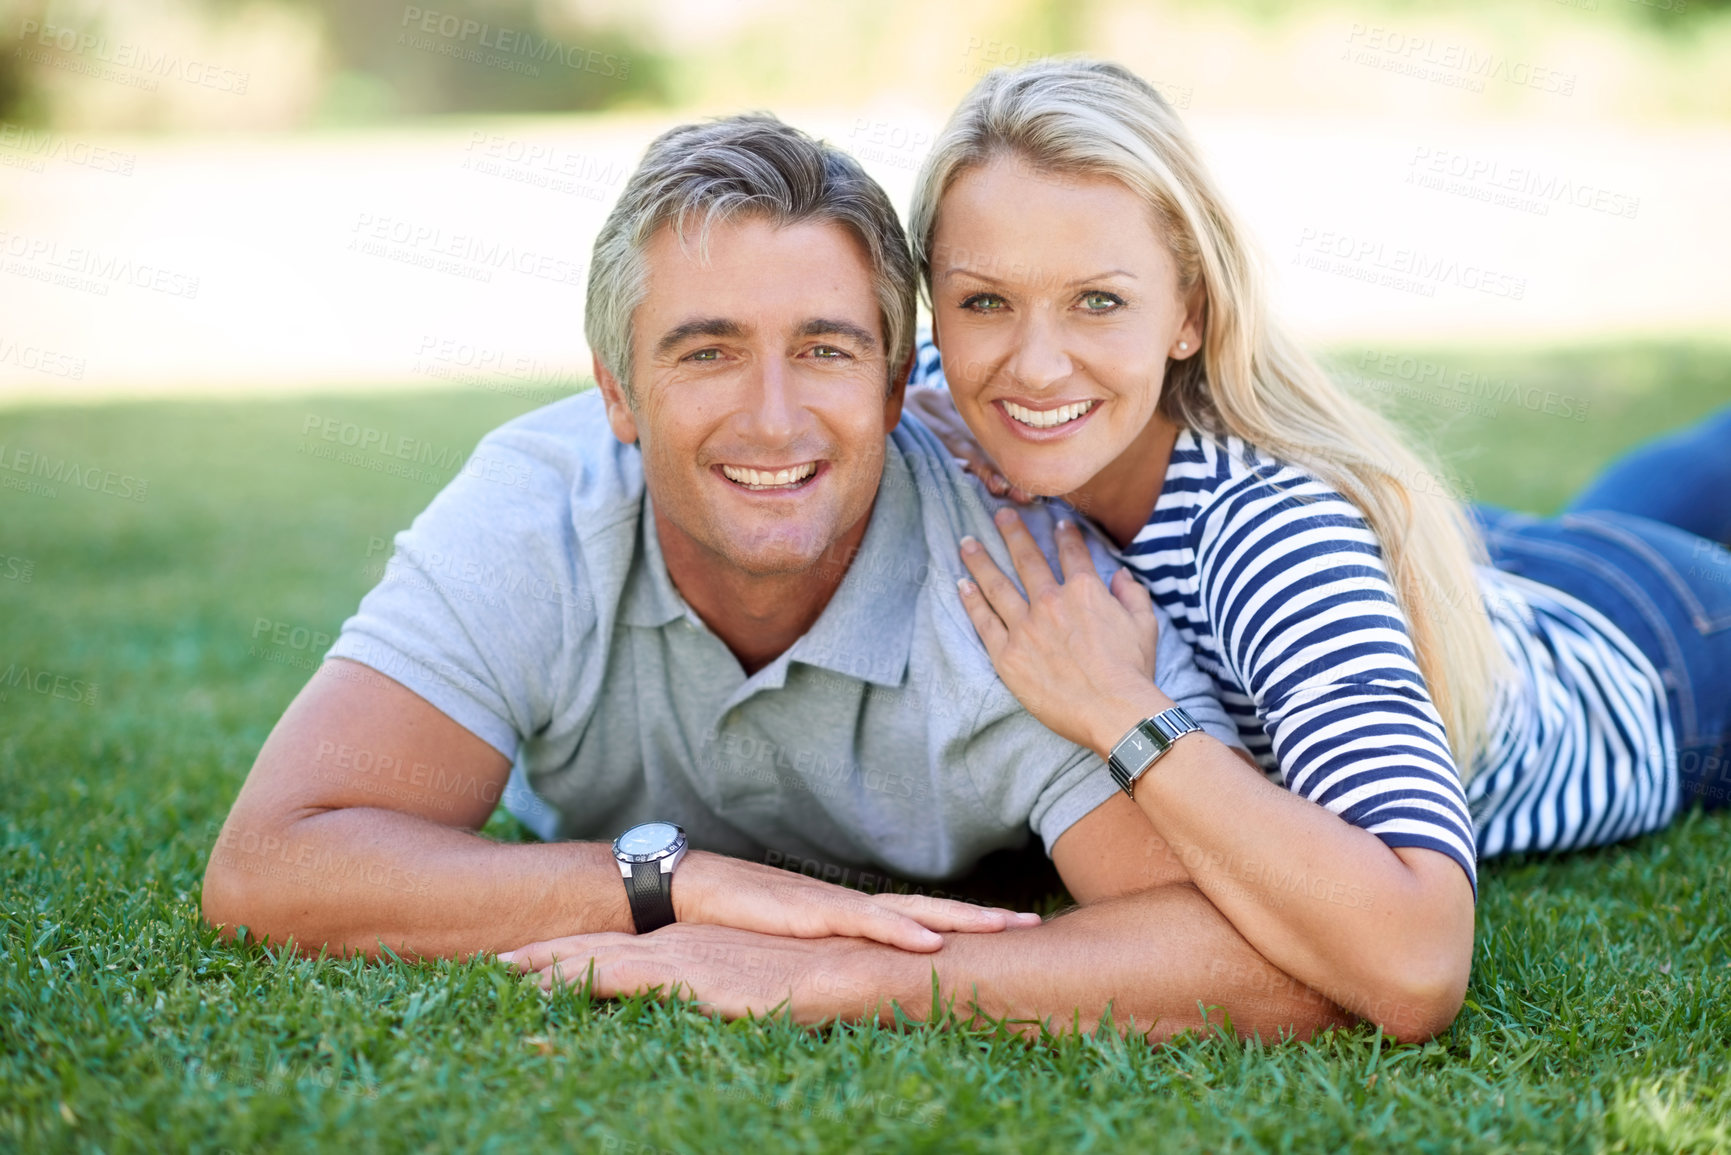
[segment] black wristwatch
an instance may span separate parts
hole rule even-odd
[[[633,921],[638,934],[646,934],[676,921],[671,895],[672,874],[688,850],[687,836],[681,827],[668,822],[649,822],[632,827],[617,837],[613,844],[614,855],[623,876]]]
[[[1184,734],[1201,731],[1201,727],[1180,707],[1175,706],[1137,724],[1113,748],[1108,759],[1109,770],[1120,788],[1133,798],[1135,782]]]

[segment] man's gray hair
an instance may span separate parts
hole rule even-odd
[[[744,215],[762,215],[779,227],[811,221],[831,221],[853,232],[867,250],[880,311],[891,389],[912,351],[916,303],[916,273],[905,232],[887,195],[851,156],[768,115],[755,113],[677,127],[657,137],[628,181],[596,240],[588,284],[584,329],[589,346],[630,397],[634,313],[647,291],[644,251],[660,227],[670,224],[684,238],[692,226],[701,253],[713,224]]]

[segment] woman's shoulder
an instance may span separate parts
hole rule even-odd
[[[1162,491],[1151,521],[1171,525],[1181,521],[1192,529],[1202,525],[1263,518],[1278,508],[1298,509],[1324,503],[1353,509],[1335,488],[1303,466],[1284,459],[1231,433],[1217,435],[1185,426],[1175,442]]]

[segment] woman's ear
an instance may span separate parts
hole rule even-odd
[[[610,426],[617,439],[626,444],[633,444],[639,439],[635,417],[625,391],[621,384],[603,364],[598,355],[594,355],[592,362],[594,374],[605,405]]]
[[[1205,325],[1206,311],[1206,295],[1203,285],[1199,282],[1186,297],[1185,305],[1186,313],[1185,318],[1168,352],[1169,359],[1184,360],[1200,352]]]

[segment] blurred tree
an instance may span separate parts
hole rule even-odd
[[[22,38],[22,29],[32,22],[39,26],[48,0],[3,0],[0,4],[0,119],[39,124],[46,120],[46,110],[39,99],[32,63],[6,41]]]
[[[217,24],[259,5],[276,5],[313,14],[321,28],[328,70],[320,116],[333,120],[462,112],[570,111],[665,103],[667,61],[643,35],[621,21],[589,21],[547,0],[426,0],[419,4],[356,2],[349,0],[168,0],[208,24]],[[56,19],[95,35],[103,34],[103,15],[123,0],[104,0],[78,5],[75,19],[59,12],[69,6],[60,0],[0,0],[0,119],[42,122],[53,118],[40,81],[44,70],[65,64],[56,57],[68,55],[52,45],[33,46],[30,53],[18,51],[26,28],[43,28]]]
[[[435,0],[420,4],[354,3],[350,0],[284,0],[317,9],[323,20],[330,59],[341,81],[332,95],[367,93],[365,103],[390,102],[378,111],[405,114],[475,112],[596,110],[626,105],[664,104],[666,60],[641,36],[625,26],[586,22],[557,7],[534,0]]]

